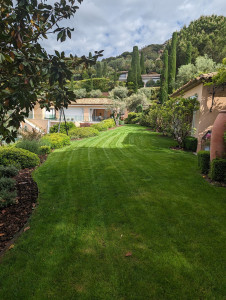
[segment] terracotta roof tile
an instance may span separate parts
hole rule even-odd
[[[107,98],[83,98],[81,99],[77,99],[76,102],[72,102],[71,106],[72,105],[77,105],[75,106],[84,105],[107,105],[111,104],[111,100]]]

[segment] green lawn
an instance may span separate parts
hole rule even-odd
[[[142,127],[130,125],[104,132],[97,137],[76,141],[70,146],[52,153],[47,160],[34,174],[40,190],[39,204],[30,221],[31,229],[25,232],[17,242],[14,248],[5,255],[0,266],[0,300],[13,299],[17,300],[44,299],[153,299],[225,299],[225,274],[224,270],[225,254],[225,213],[226,189],[211,186],[202,177],[197,169],[197,157],[189,153],[170,150],[169,147],[174,144],[172,140],[146,130]],[[132,252],[132,256],[125,258],[126,252]]]

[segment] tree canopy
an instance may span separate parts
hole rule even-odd
[[[75,95],[65,82],[71,79],[72,74],[69,68],[83,63],[87,66],[95,63],[96,59],[100,56],[102,51],[96,52],[94,56],[89,59],[84,56],[80,58],[75,57],[71,55],[70,58],[66,58],[64,52],[60,53],[56,50],[54,55],[50,55],[44,50],[40,44],[40,39],[47,39],[49,33],[55,33],[59,41],[64,42],[68,36],[70,39],[73,28],[59,26],[61,20],[72,18],[78,9],[77,1],[80,5],[83,0],[60,0],[52,5],[47,4],[43,1],[31,0],[18,0],[14,6],[13,0],[0,0],[1,7],[0,14],[0,25],[1,29],[0,38],[0,45],[1,49],[0,58],[0,76],[1,80],[0,87],[0,135],[8,142],[15,139],[20,124],[34,107],[37,102],[42,107],[48,110],[52,106],[59,110],[62,107],[67,107],[70,102],[75,99]]]

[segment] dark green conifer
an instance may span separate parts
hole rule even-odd
[[[160,93],[160,102],[163,103],[167,101],[168,99],[168,50],[165,49],[163,55],[163,67],[161,75]]]
[[[168,92],[170,95],[173,91],[175,85],[176,69],[176,56],[177,38],[177,32],[174,32],[172,38],[171,48],[169,60],[169,73],[168,88]]]
[[[187,43],[187,47],[185,60],[185,64],[187,64],[191,63],[192,49],[192,45],[190,41]]]
[[[145,53],[141,52],[140,64],[141,70],[141,74],[146,74],[145,70],[144,61],[144,54]]]

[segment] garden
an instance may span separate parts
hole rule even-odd
[[[21,137],[17,142],[0,147],[0,211],[1,209],[0,218],[0,252],[7,249],[11,246],[13,238],[26,228],[26,224],[33,210],[36,206],[36,202],[38,197],[38,188],[36,183],[32,177],[32,173],[39,165],[45,161],[47,157],[53,150],[65,147],[70,145],[71,141],[91,137],[98,136],[100,132],[115,127],[115,123],[113,119],[108,119],[96,124],[90,126],[92,127],[85,127],[77,128],[73,122],[69,122],[60,126],[60,131],[58,134],[58,124],[52,127],[49,134],[44,135],[33,130],[32,132],[26,131],[21,131],[20,135]],[[68,129],[68,136],[66,133]]]

